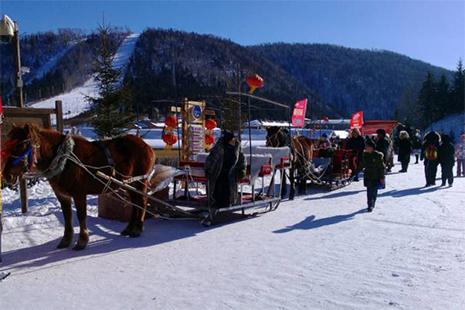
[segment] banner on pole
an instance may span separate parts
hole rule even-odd
[[[350,125],[350,129],[354,128],[358,128],[361,129],[363,125],[364,122],[363,117],[363,111],[359,111],[359,112],[354,113],[351,118]]]
[[[305,117],[307,105],[307,99],[303,99],[295,103],[295,104],[292,117],[292,126],[296,127],[301,128],[304,126]]]

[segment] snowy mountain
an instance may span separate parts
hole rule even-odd
[[[87,96],[96,97],[98,93],[97,85],[94,77],[90,77],[83,85],[75,88],[70,91],[35,103],[30,106],[40,108],[54,108],[56,100],[62,100],[63,104],[63,115],[65,119],[72,118],[84,112],[88,111],[91,107],[89,103],[86,99]],[[129,61],[133,53],[139,34],[129,34],[123,41],[119,47],[114,57],[113,63],[113,67],[121,71],[121,75],[120,80],[122,80],[126,72]]]

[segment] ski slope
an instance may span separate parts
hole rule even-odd
[[[63,117],[66,119],[72,118],[86,111],[90,110],[91,106],[85,97],[94,97],[98,96],[98,86],[96,80],[92,77],[86,81],[83,85],[75,88],[68,92],[32,104],[31,106],[37,108],[55,108],[55,100],[62,100],[63,104]],[[120,83],[122,80],[129,60],[133,53],[139,34],[130,34],[125,38],[115,54],[113,61],[113,67],[117,69],[121,70]]]
[[[408,174],[393,173],[387,177],[387,188],[381,192],[374,213],[365,213],[365,191],[361,182],[333,192],[314,190],[294,201],[286,201],[274,212],[207,228],[194,221],[147,220],[144,234],[138,239],[129,239],[118,235],[126,224],[96,217],[96,199],[90,196],[88,221],[91,232],[91,241],[86,251],[55,250],[62,233],[62,215],[58,204],[47,184],[38,184],[30,191],[31,207],[28,216],[21,216],[17,194],[9,190],[3,190],[5,212],[3,241],[4,253],[0,271],[10,271],[12,275],[0,284],[0,309],[173,309],[465,309],[465,178],[456,179],[453,188],[424,188],[423,164],[411,165]]]

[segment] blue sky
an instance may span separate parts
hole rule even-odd
[[[449,69],[454,69],[459,58],[465,59],[465,1],[275,1],[81,1],[10,1],[0,0],[0,14],[7,14],[19,22],[21,31],[29,33],[68,27],[92,30],[101,22],[103,13],[106,21],[113,25],[126,26],[137,33],[148,27],[170,28],[218,35],[245,45],[272,42],[331,43],[350,47],[391,50]]]

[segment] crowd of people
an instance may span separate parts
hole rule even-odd
[[[454,177],[453,168],[457,161],[457,166],[456,177],[465,176],[465,133],[460,136],[460,140],[455,146],[450,136],[445,134],[441,135],[434,131],[429,132],[422,138],[420,133],[417,129],[412,136],[405,130],[400,130],[395,146],[383,129],[379,129],[374,139],[368,136],[364,138],[361,135],[359,130],[355,128],[351,130],[350,136],[346,144],[347,150],[352,150],[355,160],[353,166],[353,180],[358,182],[358,176],[362,170],[364,173],[364,184],[367,189],[367,197],[368,211],[372,211],[375,205],[377,194],[377,190],[385,186],[385,175],[393,165],[391,151],[391,149],[397,149],[398,159],[401,165],[400,173],[407,173],[412,155],[415,155],[415,164],[418,164],[420,160],[424,162],[424,167],[426,183],[425,187],[436,186],[436,176],[439,165],[441,168],[441,186],[453,185]]]
[[[390,172],[394,164],[394,150],[396,150],[401,167],[398,173],[407,173],[412,156],[416,157],[414,165],[423,160],[426,183],[426,187],[436,185],[437,166],[441,166],[442,180],[441,186],[453,185],[454,177],[453,168],[457,161],[457,177],[465,176],[465,133],[460,136],[460,140],[455,146],[450,136],[432,131],[422,137],[420,131],[416,130],[410,133],[406,130],[400,130],[396,139],[392,140],[384,129],[378,129],[375,136],[369,136],[363,137],[359,129],[355,128],[350,131],[349,138],[342,144],[337,146],[352,151],[353,158],[352,167],[352,177],[354,181],[359,181],[359,174],[363,171],[364,179],[364,185],[367,189],[367,205],[369,213],[374,209],[377,197],[378,190],[385,187],[385,175]],[[206,163],[206,172],[209,179],[209,187],[211,191],[212,203],[217,206],[228,205],[234,202],[238,179],[245,175],[245,160],[243,155],[240,151],[240,144],[232,132],[224,131],[222,136],[211,151]],[[331,149],[334,145],[327,136],[322,135],[316,145],[320,152]]]

